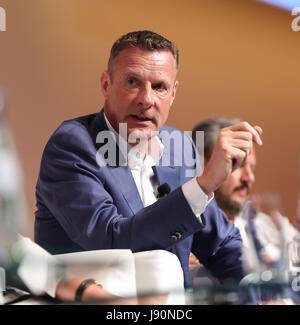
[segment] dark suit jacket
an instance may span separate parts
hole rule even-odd
[[[241,259],[241,240],[239,232],[229,221],[213,199],[202,215],[202,224],[197,218],[183,195],[181,185],[200,172],[200,167],[196,151],[191,139],[178,130],[174,141],[163,141],[163,135],[174,134],[175,129],[164,126],[159,135],[165,145],[164,153],[160,162],[168,155],[170,166],[163,166],[159,163],[153,168],[159,184],[168,183],[171,188],[171,192],[150,206],[144,208],[129,167],[120,163],[121,157],[117,154],[117,166],[98,166],[97,151],[105,145],[96,141],[99,131],[108,130],[102,110],[100,113],[88,115],[64,122],[51,137],[44,150],[36,189],[37,207],[35,223],[35,241],[51,253],[63,253],[84,250],[123,248],[130,249],[134,252],[158,249],[170,250],[178,256],[184,272],[186,287],[189,283],[188,261],[191,250],[202,263],[221,281],[229,277],[239,281],[243,275]],[[177,165],[182,159],[182,166]]]

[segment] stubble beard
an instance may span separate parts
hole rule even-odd
[[[239,214],[240,214],[243,208],[243,204],[240,203],[235,201],[231,200],[229,196],[223,193],[219,190],[216,190],[214,194],[215,194],[215,198],[219,207],[227,214],[234,218],[235,217]]]

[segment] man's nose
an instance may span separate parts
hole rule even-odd
[[[152,107],[154,103],[154,97],[153,90],[151,86],[152,85],[145,85],[144,87],[140,89],[139,93],[138,102],[141,107],[146,110]]]
[[[250,167],[250,166],[245,165],[242,169],[242,181],[243,181],[247,182],[250,186],[254,183],[255,179],[255,176],[253,171]]]

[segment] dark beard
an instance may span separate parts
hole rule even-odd
[[[233,217],[237,216],[242,210],[243,206],[240,203],[230,200],[230,198],[222,193],[220,190],[216,190],[214,194],[218,205],[222,210],[229,214]]]

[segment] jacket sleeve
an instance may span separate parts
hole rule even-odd
[[[201,230],[195,233],[192,246],[192,251],[199,260],[211,273],[215,277],[222,282],[226,280],[234,280],[237,284],[245,275],[242,259],[242,240],[238,229],[228,221],[228,219],[222,210],[218,208],[215,200],[212,200],[202,215],[202,220],[205,225]]]

